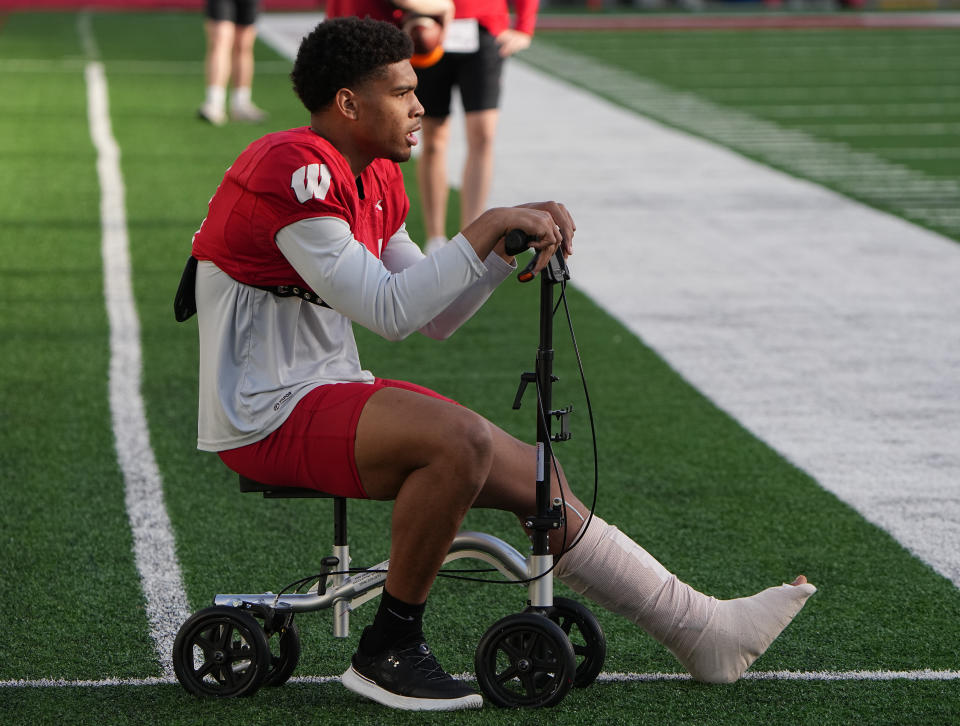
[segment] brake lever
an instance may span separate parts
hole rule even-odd
[[[510,255],[515,256],[528,249],[528,244],[536,240],[536,236],[528,235],[520,229],[513,229],[508,232],[504,240],[505,251]],[[570,279],[570,274],[563,256],[562,249],[558,248],[545,270],[550,281],[557,283]],[[537,275],[534,271],[538,257],[535,253],[533,258],[517,275],[519,282],[529,282]]]

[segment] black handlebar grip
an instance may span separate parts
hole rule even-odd
[[[528,235],[521,229],[511,229],[505,236],[505,250],[508,255],[514,256],[519,254],[528,249],[528,244],[536,240],[536,237]]]

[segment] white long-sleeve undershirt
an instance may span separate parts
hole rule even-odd
[[[492,252],[483,262],[460,234],[433,255],[425,257],[402,226],[386,244],[380,260],[354,239],[347,224],[337,217],[305,219],[280,230],[276,236],[277,246],[305,282],[331,307],[325,308],[294,297],[282,297],[235,281],[211,262],[198,263],[196,291],[200,339],[200,386],[198,449],[216,451],[239,447],[262,439],[281,425],[297,402],[317,385],[342,382],[373,382],[373,375],[361,367],[352,327],[352,320],[388,339],[397,341],[417,331],[434,338],[446,338],[469,319],[514,268]]]

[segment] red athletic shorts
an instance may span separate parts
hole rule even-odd
[[[220,457],[230,469],[257,482],[275,486],[291,486],[321,490],[332,495],[356,498],[366,498],[355,463],[355,436],[361,411],[372,394],[385,387],[400,388],[447,401],[453,401],[427,388],[407,382],[376,378],[374,383],[343,383],[318,386],[299,401],[286,421],[266,438],[247,446],[219,452]]]

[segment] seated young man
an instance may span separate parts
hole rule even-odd
[[[416,98],[410,39],[394,26],[379,21],[343,18],[321,23],[303,40],[291,75],[296,92],[310,114],[310,125],[267,135],[251,144],[228,170],[193,241],[200,340],[199,449],[217,452],[234,471],[268,484],[309,487],[348,497],[393,500],[389,575],[375,620],[363,633],[342,683],[348,688],[381,703],[404,709],[455,709],[481,706],[481,695],[445,673],[434,660],[422,631],[422,615],[431,585],[466,512],[472,507],[498,508],[523,517],[534,511],[535,450],[470,410],[415,384],[376,378],[361,367],[351,325],[356,322],[394,341],[416,332],[443,339],[465,322],[516,266],[502,245],[505,232],[517,227],[533,237],[541,268],[558,248],[570,255],[576,226],[563,204],[547,202],[487,210],[435,254],[425,258],[403,226],[409,205],[397,162],[409,159],[424,110]],[[685,585],[617,529],[595,516],[579,546],[560,559],[556,572],[562,582],[641,626],[674,653],[697,680],[732,683],[761,654],[816,590],[803,579],[738,600],[718,601]],[[581,515],[587,511],[560,473],[553,487],[564,487],[567,505]],[[277,295],[279,285],[296,286],[310,298]],[[568,516],[568,540],[577,536],[583,518]],[[550,541],[555,556],[565,545],[559,534]]]

